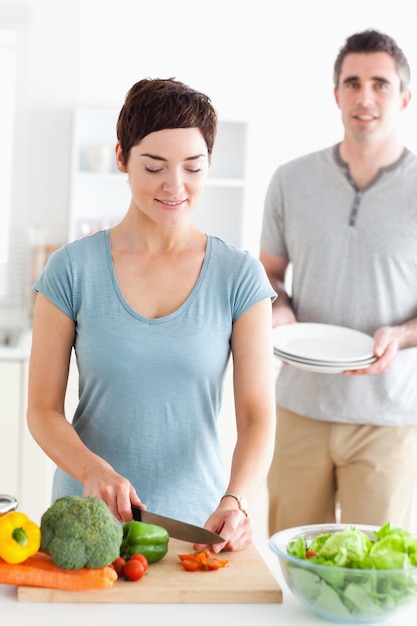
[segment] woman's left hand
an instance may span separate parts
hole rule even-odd
[[[224,550],[231,551],[236,551],[244,549],[253,543],[253,529],[251,520],[240,510],[236,508],[219,508],[210,516],[205,525],[206,528],[220,535],[225,541],[222,543],[217,543],[209,546],[212,551],[216,553]],[[202,550],[208,546],[201,544],[194,544],[194,550]]]

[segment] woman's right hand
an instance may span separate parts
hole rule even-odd
[[[108,506],[111,512],[117,520],[123,523],[129,522],[133,519],[131,505],[134,504],[146,510],[146,506],[142,503],[133,486],[128,480],[119,474],[106,462],[102,460],[102,463],[98,469],[90,472],[84,482],[83,496],[92,496],[101,498]]]

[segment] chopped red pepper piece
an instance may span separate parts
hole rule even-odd
[[[201,568],[201,567],[200,563],[196,560],[186,559],[182,559],[182,565],[185,570],[190,571],[195,571]]]
[[[209,570],[215,570],[224,567],[228,564],[228,560],[211,557],[207,559],[207,565]]]
[[[305,554],[306,558],[310,558],[315,556],[318,554],[315,551],[307,550]]]
[[[220,559],[212,556],[212,550],[206,549],[204,550],[190,554],[181,554],[177,556],[181,561],[183,567],[188,571],[212,571],[224,567],[228,564],[228,560],[224,559]]]

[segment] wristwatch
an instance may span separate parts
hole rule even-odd
[[[247,518],[248,514],[248,511],[249,505],[246,499],[242,496],[235,493],[229,492],[223,495],[221,499],[222,500],[227,497],[231,497],[235,499],[237,501],[239,509],[244,513]]]

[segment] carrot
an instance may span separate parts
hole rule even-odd
[[[76,591],[96,589],[107,589],[112,587],[118,576],[114,568],[110,566],[99,568],[86,568],[75,570],[66,570],[55,565],[49,555],[45,553],[39,552],[18,564],[8,564],[0,558],[0,584],[7,584],[23,586],[42,587]]]

